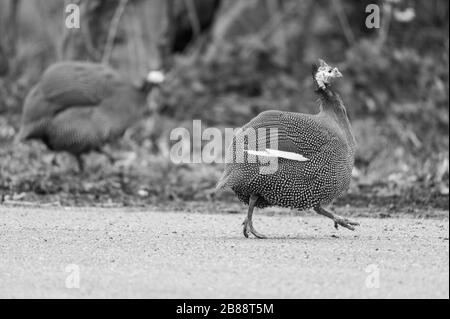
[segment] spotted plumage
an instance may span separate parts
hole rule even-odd
[[[150,81],[155,79],[161,81],[161,77],[157,78],[153,71],[149,75],[149,80],[144,82],[140,87],[132,84],[111,68],[97,63],[67,61],[54,64],[47,69],[40,80],[29,93],[25,101],[22,115],[21,128],[18,139],[22,140],[37,139],[46,144],[48,148],[54,151],[66,151],[77,157],[81,165],[80,156],[91,151],[100,151],[105,144],[121,137],[128,128],[140,119],[145,109],[147,95],[151,88],[158,83]]]
[[[333,91],[329,85],[329,80],[333,77],[329,71],[338,72],[336,68],[332,69],[321,60],[321,66],[314,69],[314,77],[319,98],[320,113],[313,115],[272,110],[261,113],[244,126],[234,137],[226,156],[225,170],[217,188],[230,187],[241,201],[249,205],[249,214],[244,224],[244,235],[248,236],[249,231],[257,237],[265,237],[254,230],[251,219],[254,207],[278,206],[295,208],[301,210],[312,208],[322,215],[332,214],[323,211],[322,206],[330,204],[333,199],[343,194],[349,187],[354,160],[355,141],[345,107],[339,95]],[[272,173],[261,172],[262,162],[250,157],[253,151],[271,148],[275,141],[282,157],[274,156],[277,161],[277,169]],[[354,223],[337,216],[329,217],[334,219],[335,223],[351,229]],[[294,156],[283,156],[284,152],[303,155],[304,160],[293,160]],[[318,84],[317,77],[323,82]],[[270,130],[275,132],[270,135]]]

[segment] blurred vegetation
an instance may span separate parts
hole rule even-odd
[[[354,179],[349,194],[338,200],[336,204],[351,204],[359,206],[386,205],[393,209],[413,206],[448,208],[449,169],[449,4],[446,0],[416,1],[382,1],[242,0],[238,1],[176,0],[170,23],[170,43],[160,57],[169,69],[169,79],[157,94],[152,96],[153,114],[128,131],[125,138],[109,147],[121,160],[113,167],[101,155],[89,154],[89,173],[83,177],[72,171],[74,164],[71,158],[61,153],[55,166],[53,156],[41,144],[15,145],[13,140],[18,128],[22,103],[29,89],[50,64],[63,57],[60,44],[67,39],[62,23],[64,10],[62,1],[33,0],[21,3],[16,23],[6,15],[12,10],[0,10],[0,28],[13,32],[14,45],[3,32],[0,41],[0,135],[0,193],[6,201],[45,202],[73,205],[148,204],[169,201],[233,200],[230,193],[213,194],[213,189],[222,169],[222,164],[194,164],[174,165],[169,158],[169,132],[176,127],[192,127],[192,119],[201,119],[204,126],[239,127],[263,110],[274,109],[313,113],[317,111],[310,73],[311,65],[319,57],[340,68],[345,77],[335,84],[345,103],[358,141]],[[139,40],[129,34],[131,21],[144,18],[139,7],[144,2],[136,0],[128,3],[128,8],[118,30],[110,63],[134,79],[156,63],[150,59],[134,59],[128,48],[144,47],[141,51],[152,56],[156,54],[143,35]],[[381,29],[367,29],[365,7],[372,2],[381,7]],[[110,7],[92,5],[90,9],[110,20],[118,1],[109,1]],[[102,48],[106,41],[104,28],[96,26],[94,47]],[[90,56],[86,50],[71,51],[70,58],[100,60],[99,56]],[[0,0],[0,9],[7,7],[7,0]],[[140,31],[148,31],[148,25],[143,24]],[[104,5],[105,1],[92,1]]]

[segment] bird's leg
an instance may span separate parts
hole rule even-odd
[[[329,218],[333,220],[335,228],[338,229],[338,225],[339,225],[346,228],[350,230],[354,230],[356,229],[352,226],[359,226],[359,223],[350,220],[340,216],[332,214],[323,208],[319,205],[315,207],[314,206],[314,210],[319,214]]]
[[[104,149],[98,149],[97,152],[104,155],[105,156],[106,156],[111,165],[114,165],[116,161],[116,158],[115,158],[108,152]]]
[[[80,173],[84,173],[85,169],[84,161],[83,160],[81,155],[75,155],[75,158],[77,162],[78,166],[78,172]]]
[[[107,158],[111,165],[114,165],[117,160],[115,157],[103,148],[99,148],[95,149],[96,152],[103,155]]]
[[[60,167],[59,163],[58,162],[58,154],[54,153],[56,154],[53,154],[51,162],[52,166]]]
[[[250,237],[249,236],[249,232],[255,236],[257,238],[263,239],[268,237],[259,233],[254,229],[252,221],[252,218],[254,207],[258,198],[259,197],[255,195],[251,195],[249,201],[249,205],[247,218],[244,220],[243,225],[243,233],[246,238]]]

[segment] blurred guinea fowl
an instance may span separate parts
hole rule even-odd
[[[253,226],[252,219],[254,207],[282,206],[302,210],[312,208],[318,213],[332,219],[336,228],[340,225],[351,230],[359,224],[342,217],[334,215],[323,208],[348,189],[351,178],[356,142],[341,97],[331,89],[330,80],[343,76],[338,69],[328,66],[322,59],[319,65],[313,65],[313,77],[319,99],[320,112],[315,115],[271,110],[261,113],[242,128],[235,135],[226,156],[225,170],[216,188],[230,187],[241,201],[249,205],[247,217],[243,224],[243,232],[246,238],[251,233],[258,238],[265,238],[265,236],[257,232]],[[266,161],[274,158],[277,162],[277,169],[273,172],[262,172],[262,159]],[[275,144],[276,148],[269,148]]]
[[[123,136],[124,132],[141,118],[145,110],[147,96],[150,91],[164,80],[164,75],[159,71],[151,71],[140,85],[134,85],[122,77],[118,72],[107,66],[95,63],[76,61],[67,61],[51,65],[44,73],[41,79],[32,89],[26,98],[22,115],[21,126],[18,139],[22,141],[33,139],[39,140],[46,144],[49,149],[55,151],[65,151],[75,156],[81,172],[84,166],[81,156],[92,151],[103,153],[111,159],[111,157],[101,149],[106,143],[114,141]]]

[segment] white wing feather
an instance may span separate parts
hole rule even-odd
[[[259,156],[272,157],[283,158],[298,161],[308,161],[309,159],[305,157],[300,154],[271,149],[266,149],[263,151],[246,150],[247,153],[252,155]]]

